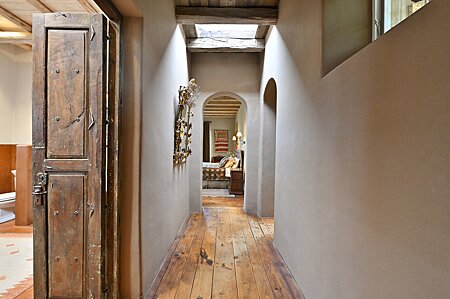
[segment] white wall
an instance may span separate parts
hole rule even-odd
[[[245,193],[245,209],[250,212],[256,213],[256,203],[258,168],[259,126],[259,103],[260,69],[260,58],[258,54],[225,54],[203,53],[193,53],[191,57],[191,73],[201,87],[201,93],[197,105],[194,109],[194,115],[192,143],[193,154],[190,158],[190,203],[191,211],[199,211],[201,207],[202,159],[202,129],[203,120],[202,111],[205,101],[215,96],[232,96],[245,102],[247,114],[247,147],[250,154],[246,155],[247,167]]]
[[[187,85],[189,79],[187,57],[184,39],[175,19],[174,5],[172,1],[160,0],[156,1],[141,1],[143,19],[142,89],[141,165],[141,251],[142,259],[141,264],[143,292],[146,294],[182,224],[189,212],[189,180],[188,165],[180,167],[174,167],[172,158],[174,147],[174,129],[175,117],[178,100],[178,90],[181,85]]]
[[[0,78],[0,143],[25,144],[31,144],[32,103],[31,98],[32,72],[32,53],[12,45],[4,44],[0,44]]]
[[[280,2],[280,13],[277,28],[272,31],[267,43],[261,91],[271,77],[275,78],[278,88],[277,149],[275,216],[275,243],[307,298],[311,299],[334,298],[352,299],[367,298],[447,298],[450,293],[450,184],[450,112],[449,108],[450,80],[449,40],[450,24],[450,2],[446,0],[435,0],[322,78],[321,67],[322,1],[284,0]]]
[[[235,118],[210,118],[206,117],[208,118],[204,118],[204,121],[210,121],[210,158],[216,156],[224,156],[228,153],[222,152],[215,152],[215,139],[214,130],[228,130],[228,152],[234,151],[234,142],[232,138],[235,132]]]

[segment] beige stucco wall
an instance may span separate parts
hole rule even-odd
[[[173,1],[159,0],[157,1],[141,1],[139,5],[142,10],[143,22],[142,80],[141,143],[140,166],[140,190],[141,256],[142,288],[145,296],[148,291],[162,263],[182,224],[189,212],[189,179],[188,164],[180,167],[174,167],[173,162],[175,116],[178,103],[178,88],[188,84],[188,67],[185,43],[182,33],[175,20],[175,7]]]
[[[261,91],[271,77],[275,78],[278,88],[277,150],[275,214],[275,243],[307,298],[313,299],[332,298],[446,298],[450,292],[450,184],[450,133],[450,111],[449,107],[450,81],[449,37],[450,27],[450,1],[436,0],[349,59],[322,79],[321,48],[322,10],[321,1],[293,0],[282,0],[280,4],[279,23],[268,38]]]
[[[0,143],[27,144],[31,144],[32,105],[31,96],[32,72],[32,54],[31,50],[25,50],[9,44],[0,44],[0,133]]]

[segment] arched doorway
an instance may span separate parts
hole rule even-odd
[[[261,142],[262,142],[259,166],[258,211],[259,216],[264,217],[274,217],[275,197],[275,176],[276,154],[276,130],[277,108],[277,86],[274,79],[270,79],[266,86],[263,97],[263,102],[261,110]]]
[[[206,100],[203,106],[203,138],[202,147],[203,151],[202,160],[202,205],[205,206],[216,205],[214,206],[229,205],[238,207],[243,206],[245,191],[246,157],[247,127],[247,109],[244,101],[240,98],[222,94],[211,97]]]

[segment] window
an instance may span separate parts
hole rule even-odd
[[[258,27],[258,25],[246,24],[195,24],[197,36],[201,38],[232,38],[251,39],[255,38]]]
[[[374,30],[373,38],[375,39],[384,33],[388,31],[420,9],[432,0],[374,0]]]

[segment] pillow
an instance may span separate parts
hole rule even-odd
[[[234,164],[235,162],[233,158],[232,158],[228,160],[225,165],[224,168],[231,168]]]
[[[221,159],[219,163],[219,168],[223,168],[228,161],[229,158],[227,157],[225,157]]]
[[[237,169],[240,163],[239,164],[240,160],[241,159],[235,158],[234,159],[234,166],[233,164],[232,169]]]

